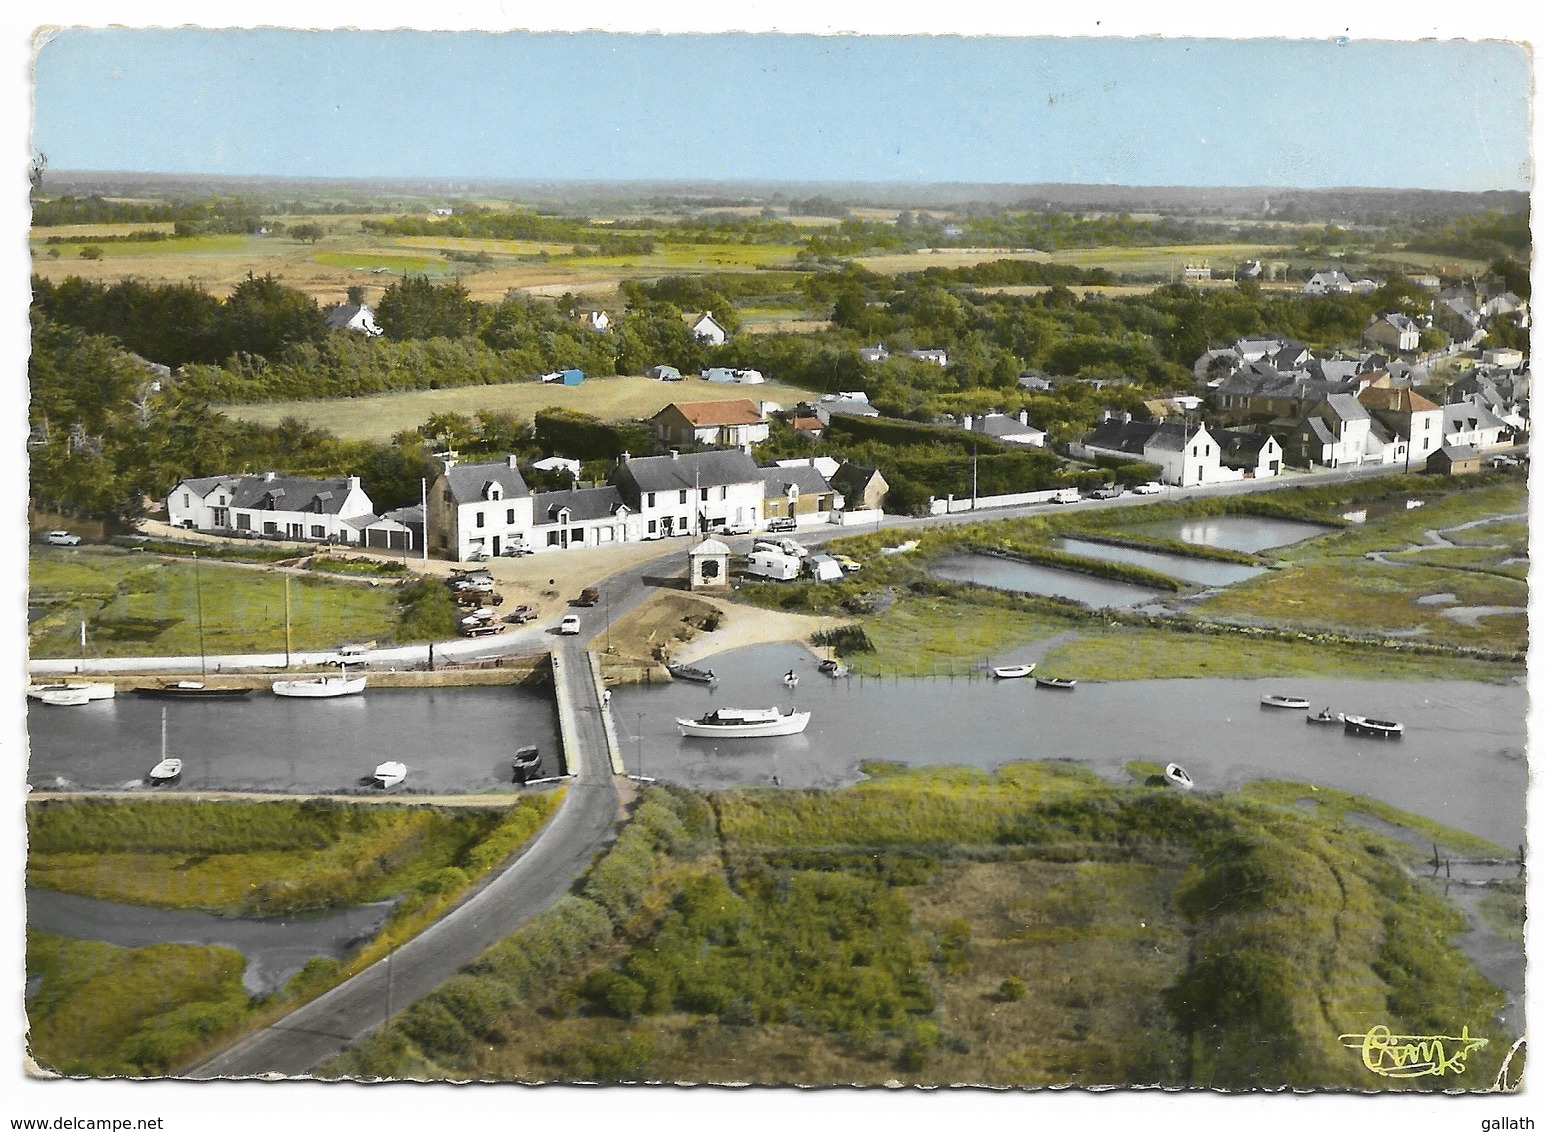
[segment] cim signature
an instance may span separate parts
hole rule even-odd
[[[1346,1034],[1340,1036],[1340,1042],[1348,1048],[1360,1050],[1363,1063],[1373,1073],[1390,1078],[1414,1078],[1428,1075],[1441,1076],[1451,1073],[1457,1075],[1466,1072],[1466,1059],[1469,1054],[1488,1045],[1488,1039],[1470,1037],[1467,1026],[1463,1027],[1460,1036],[1428,1035],[1392,1035],[1388,1027],[1374,1026],[1366,1034]]]

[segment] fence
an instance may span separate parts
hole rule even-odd
[[[930,498],[929,509],[931,515],[950,514],[976,510],[1032,504],[1041,504],[1050,502],[1062,488],[1049,490],[978,497],[958,499],[951,494],[944,499]]]

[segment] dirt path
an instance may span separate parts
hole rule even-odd
[[[720,610],[723,619],[718,630],[700,636],[682,646],[674,658],[683,662],[692,662],[708,656],[752,645],[788,641],[805,641],[815,632],[847,623],[852,618],[783,613],[730,602],[724,599],[705,597],[699,594],[698,598]]]

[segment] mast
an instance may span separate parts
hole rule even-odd
[[[198,555],[194,551],[193,556],[195,567],[195,579],[201,670],[201,679],[206,675],[206,657],[201,588],[201,574]]]
[[[284,574],[284,616],[286,660],[285,664],[286,670],[291,666],[291,631],[290,608],[290,574]]]

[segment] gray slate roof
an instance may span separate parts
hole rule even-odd
[[[796,487],[801,495],[816,495],[832,493],[835,488],[815,467],[805,466],[801,467],[775,467],[759,469],[765,485],[764,498],[784,498],[791,486]]]
[[[231,493],[230,507],[245,509],[268,509],[265,503],[271,499],[274,510],[303,511],[324,514],[338,514],[349,492],[349,479],[342,477],[329,479],[276,475],[271,480],[262,475],[234,475],[193,478],[180,481],[204,497],[218,485],[227,485]]]
[[[455,503],[460,504],[480,501],[486,498],[485,489],[490,483],[498,483],[501,487],[505,498],[522,497],[531,494],[518,469],[510,467],[506,460],[480,464],[457,464],[452,466],[446,474],[447,483]]]
[[[732,449],[688,454],[633,458],[624,462],[619,474],[643,492],[656,492],[744,483],[761,482],[761,473],[750,456],[742,450]]]
[[[1185,425],[1177,422],[1138,421],[1124,422],[1111,420],[1100,424],[1084,441],[1084,445],[1141,456],[1146,448],[1180,451],[1191,434]]]
[[[613,486],[536,493],[533,498],[534,520],[537,525],[556,523],[561,509],[569,508],[571,522],[605,518],[615,514],[617,508],[627,506],[619,489]]]

